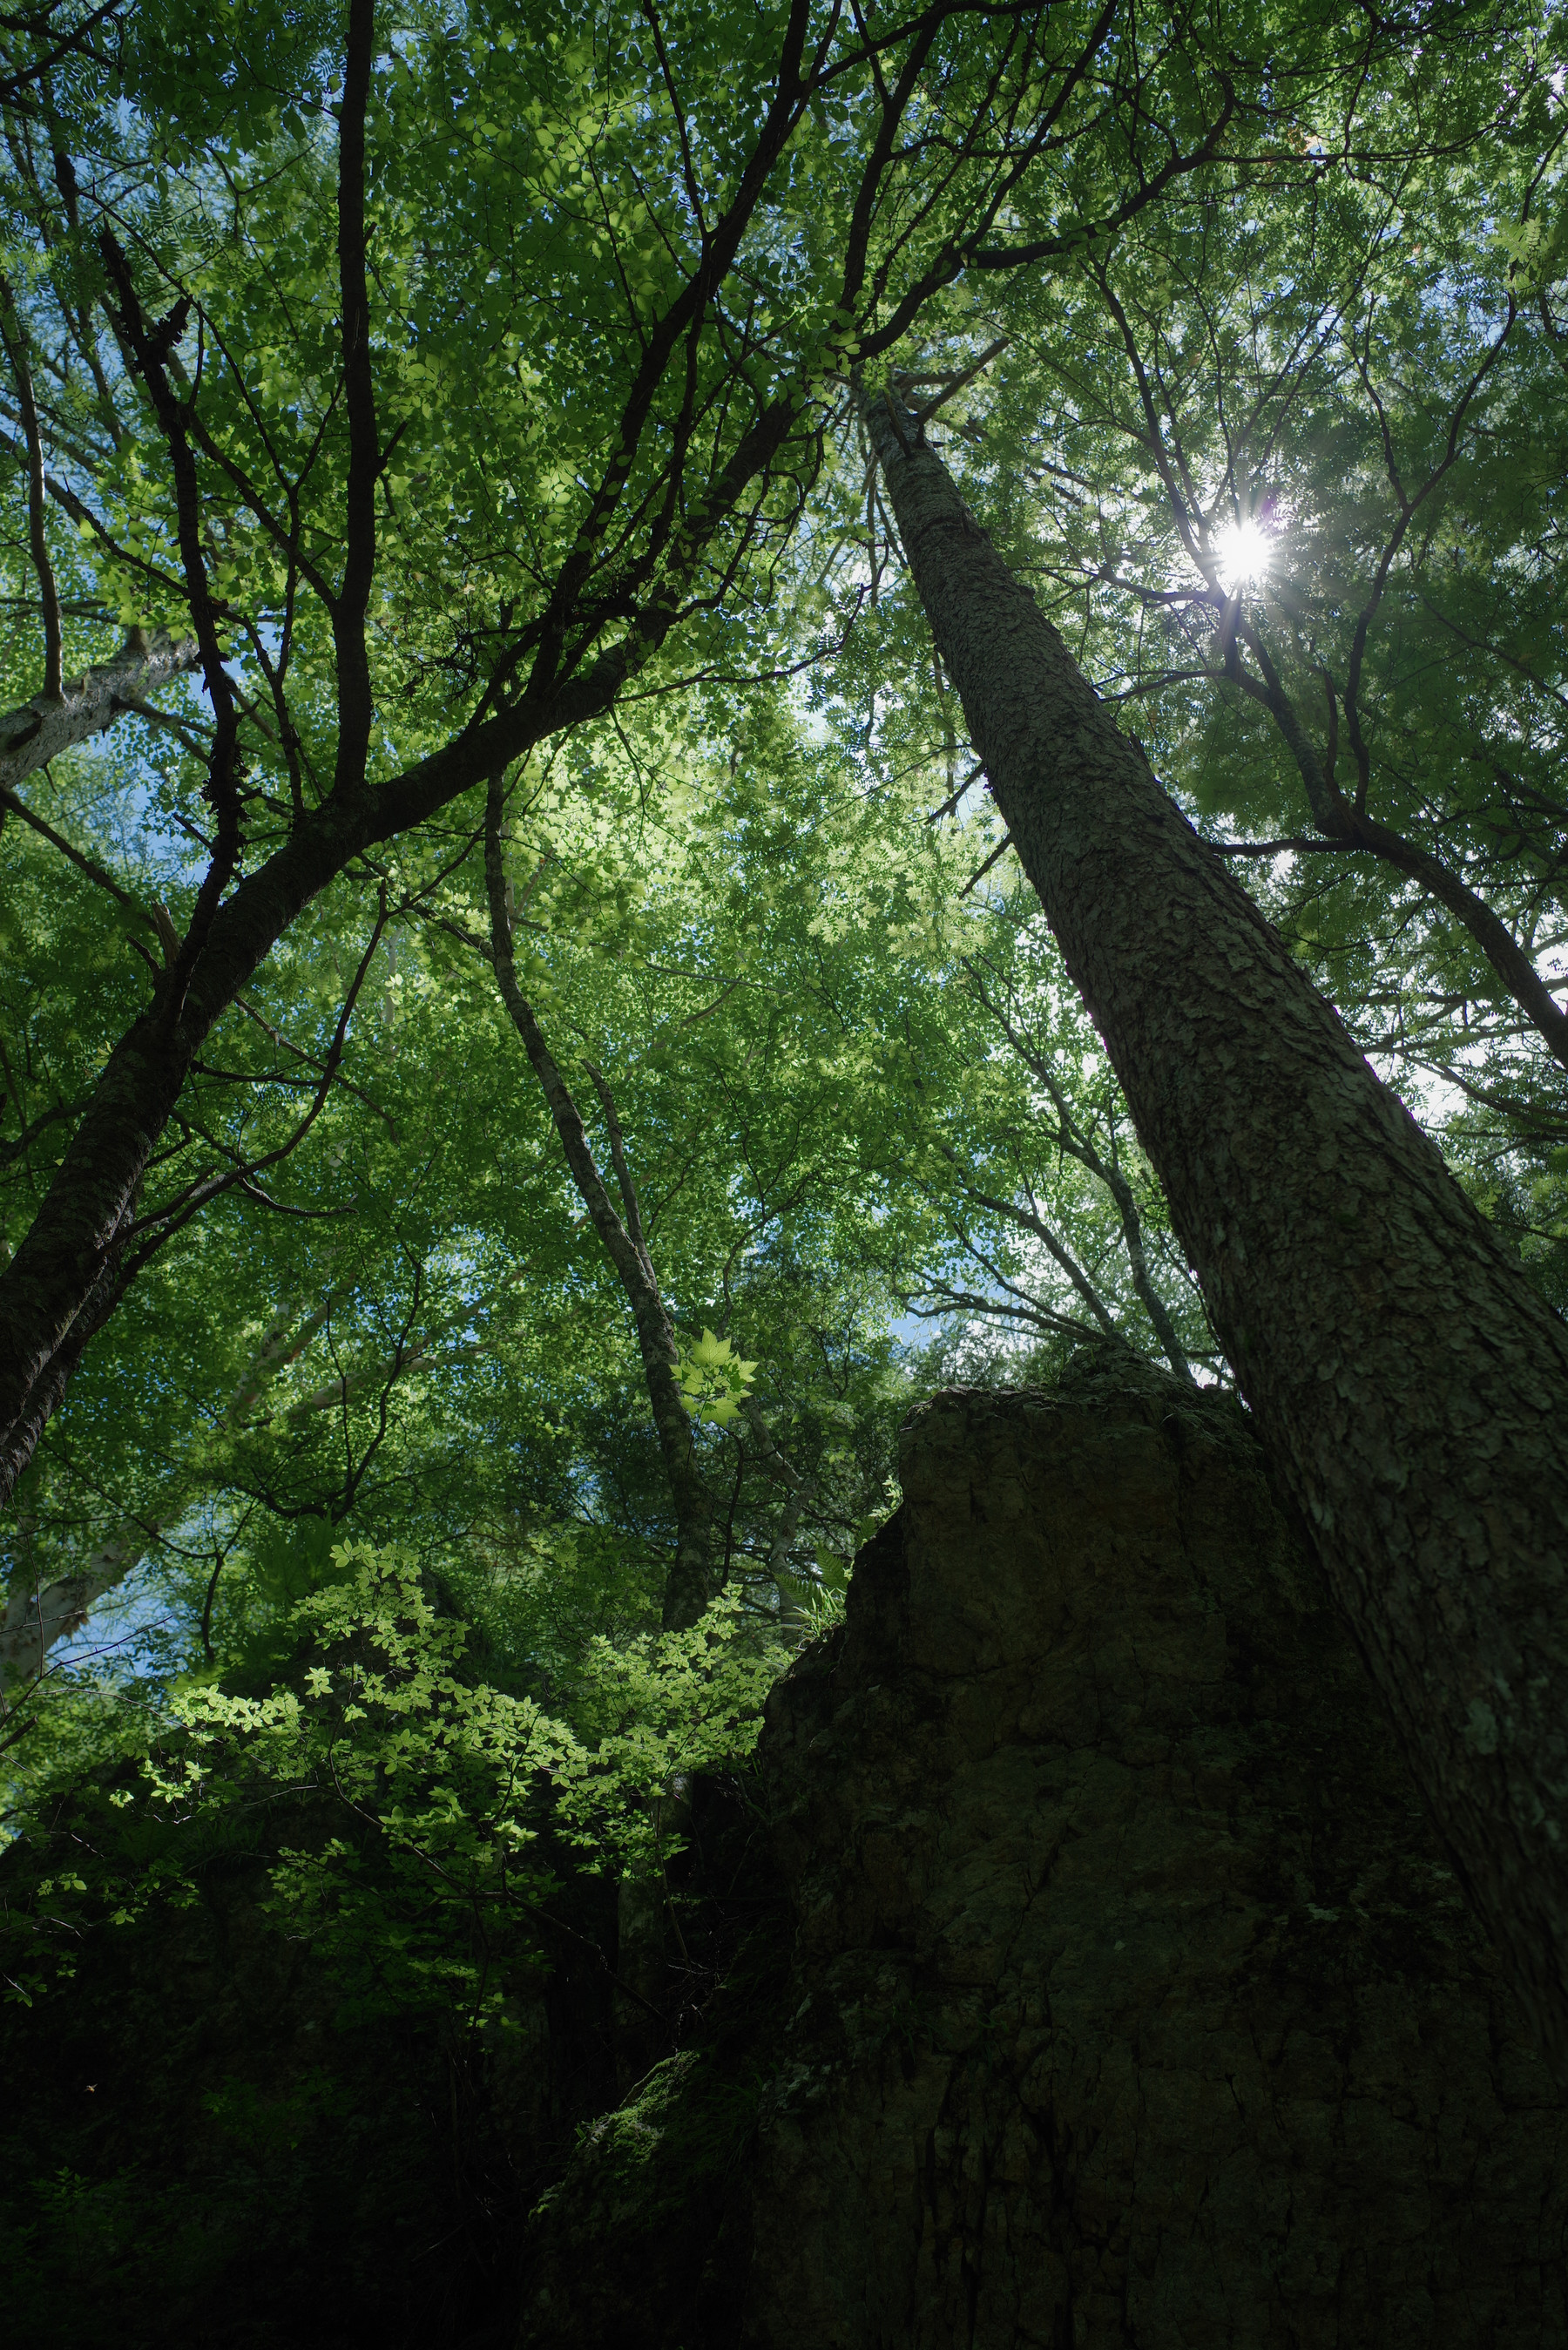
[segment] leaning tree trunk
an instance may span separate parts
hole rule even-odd
[[[1220,1336],[1268,1448],[1312,1529],[1331,1582],[1394,1715],[1432,1810],[1545,2048],[1568,2075],[1568,1334],[1449,1175],[1438,1149],[1386,1089],[1245,893],[1159,788],[1140,749],[1118,732],[1054,630],[993,548],[908,412],[877,393],[866,409],[910,569],[1002,814],[1120,1080]]]
[[[667,1631],[691,1628],[701,1617],[712,1596],[714,1513],[696,1453],[691,1419],[680,1391],[679,1338],[664,1303],[646,1238],[616,1107],[606,1079],[588,1064],[607,1115],[614,1165],[626,1216],[618,1215],[587,1141],[580,1113],[516,978],[500,830],[504,802],[501,775],[490,778],[486,809],[485,869],[493,965],[499,992],[539,1081],[564,1149],[568,1170],[624,1289],[637,1331],[648,1391],[677,1526],[677,1546],[663,1593],[662,1627]]]

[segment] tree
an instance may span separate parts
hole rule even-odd
[[[691,1413],[682,1382],[680,1341],[660,1291],[613,1093],[603,1073],[591,1062],[585,1064],[603,1109],[621,1209],[618,1213],[590,1148],[582,1118],[540,1027],[537,1015],[517,984],[501,843],[502,787],[493,778],[487,800],[485,858],[493,962],[500,993],[545,1094],[575,1184],[618,1276],[635,1323],[644,1374],[677,1523],[676,1552],[660,1608],[665,1629],[685,1629],[699,1620],[711,1596],[714,1507],[696,1458]],[[715,1362],[731,1355],[726,1339],[710,1349]]]
[[[929,9],[886,31],[800,10],[752,30],[754,101],[736,128],[732,43],[703,18],[559,21],[525,54],[478,18],[464,43],[419,17],[384,48],[361,3],[340,61],[326,18],[267,16],[245,57],[184,71],[185,19],[134,23],[120,107],[104,109],[86,71],[49,83],[14,140],[8,201],[20,250],[5,300],[17,537],[32,570],[26,643],[46,681],[8,735],[23,764],[127,699],[161,762],[65,769],[72,822],[8,783],[7,854],[59,875],[104,1019],[101,1069],[72,1019],[9,1076],[31,1208],[0,1285],[15,1310],[9,1477],[27,1460],[92,1336],[232,1202],[308,1224],[348,1217],[325,1170],[288,1196],[344,1077],[364,990],[401,985],[409,937],[450,940],[493,982],[511,936],[497,821],[488,915],[467,871],[523,755],[612,726],[678,686],[675,647],[715,699],[826,655],[821,595],[840,595],[841,672],[870,675],[865,754],[940,720],[919,756],[961,804],[950,682],[890,718],[885,516],[875,476],[824,467],[843,370],[936,338],[926,406],[982,433],[963,400],[999,338],[979,348],[973,286],[1015,340],[1031,305],[1116,328],[1101,451],[1130,422],[1168,523],[1203,559],[1178,599],[1220,620],[1212,680],[1303,743],[1300,678],[1217,573],[1210,505],[1192,487],[1191,395],[1161,347],[1160,299],[1132,308],[1119,237],[1182,287],[1220,397],[1242,366],[1225,318],[1253,264],[1310,317],[1329,289],[1355,327],[1328,378],[1263,359],[1260,433],[1281,443],[1308,390],[1396,501],[1345,650],[1303,636],[1372,773],[1374,629],[1432,549],[1411,527],[1464,479],[1469,432],[1515,362],[1521,271],[1539,274],[1543,340],[1518,361],[1528,390],[1554,337],[1551,238],[1532,234],[1526,151],[1555,153],[1546,62],[1531,62],[1486,200],[1509,198],[1506,325],[1446,339],[1429,302],[1405,337],[1450,369],[1443,399],[1391,400],[1357,301],[1394,306],[1387,255],[1330,171],[1363,172],[1354,99],[1330,139],[1326,109],[1373,76],[1382,140],[1407,181],[1480,153],[1499,109],[1455,84],[1445,19],[1424,25],[1419,63],[1395,34],[1272,19],[1267,87],[1194,18],[1148,49],[1136,16]],[[1008,1076],[1079,1189],[1044,1200],[1028,1146],[919,1097],[941,1051],[907,1015],[898,1120],[917,1149],[859,1250],[908,1298],[1152,1335],[1178,1368],[1208,1349],[1192,1302],[1149,1272],[1164,1208],[1125,1168],[1114,1095],[1091,1110],[1059,1074],[1050,987],[1020,989],[999,935],[966,942],[947,1013],[1006,1045]],[[205,1399],[219,1444],[209,1575],[222,1579],[238,1501],[337,1525],[369,1502],[424,1371],[488,1340],[500,1271],[441,1258],[438,1215],[420,1177],[418,1234],[388,1214],[352,1284],[270,1264],[253,1321]],[[592,1153],[553,1010],[529,981],[513,1006],[566,1133],[623,1276],[599,1335],[640,1313],[674,1472],[676,1565],[713,1555],[717,1512],[680,1393],[680,1340],[627,1175],[617,1211]],[[228,1414],[285,1304],[345,1354],[259,1424]],[[1472,939],[1499,920],[1527,958],[1556,853],[1525,827],[1531,878],[1498,913],[1500,857],[1459,852]],[[204,1481],[171,1452],[77,1549],[110,1565]],[[260,1002],[286,940],[336,992],[302,1042]],[[1256,1388],[1264,1294],[1249,1273],[1217,1334]],[[164,836],[134,857],[105,841],[108,774],[124,810],[152,791]],[[63,681],[109,618],[144,630],[73,695]],[[591,1047],[605,1118],[635,1135],[626,1069]],[[159,710],[145,688],[195,660],[207,700]],[[1512,812],[1550,818],[1536,773],[1551,745],[1538,725]],[[744,1553],[785,1568],[764,1517],[733,1503]],[[324,222],[337,245],[336,325],[315,304]],[[1189,1168],[1168,1204],[1189,1249],[1204,1195]],[[774,1478],[766,1414],[736,1480]],[[850,1123],[863,1173],[877,1158],[866,1086]],[[714,1219],[690,1261],[732,1279]],[[1394,712],[1408,715],[1397,646],[1380,671]],[[1226,452],[1237,500],[1253,493],[1240,442]],[[1106,461],[1096,494],[1125,508],[1127,484]],[[64,1625],[80,1558],[33,1592],[57,1587]],[[82,890],[99,898],[114,935],[78,919]],[[1404,445],[1438,452],[1410,492]],[[695,1123],[648,1103],[661,1138]],[[1368,849],[1365,806],[1337,847]],[[1102,1192],[1119,1254],[1098,1253]],[[985,1275],[963,1291],[954,1251]],[[1217,161],[1237,122],[1248,151]]]
[[[208,1831],[265,1814],[285,1917],[380,1981],[383,1958],[446,1986],[458,2044],[567,1929],[529,1837],[587,1827],[659,1939],[682,1773],[742,1755],[768,1677],[839,1601],[849,1556],[886,1508],[894,1427],[923,1380],[1015,1375],[1089,1334],[1242,1387],[1317,1538],[1466,1876],[1552,2048],[1562,2054],[1557,1592],[1563,1336],[1548,1307],[1566,1126],[1548,1030],[1485,947],[1492,921],[1556,988],[1560,669],[1555,52],[1469,7],[1406,27],[1332,8],[1179,19],[957,7],[879,16],[549,13],[534,23],[411,15],[377,40],[306,8],[257,14],[241,55],[180,7],[128,17],[115,107],[64,66],[12,121],[0,411],[8,442],[0,944],[4,1203],[25,1307],[80,1295],[111,1211],[130,1220],[98,1303],[46,1344],[63,1409],[26,1399],[6,1542],[7,1820],[43,1892],[8,1913],[32,1956],[191,1876]],[[1441,1069],[1475,1098],[1445,1134],[1486,1225],[1358,1055]],[[1274,567],[1234,592],[1224,503],[1273,532]],[[1198,825],[1189,827],[1104,704],[1131,709]],[[314,1855],[286,1823],[341,1805],[353,1847]],[[47,1872],[87,1820],[96,1852],[78,1901]],[[850,389],[894,362],[891,405]],[[1429,862],[1383,855],[1375,821]],[[1352,1037],[1306,983],[1325,974]]]
[[[0,102],[26,115],[40,111],[40,99],[47,106],[51,85],[85,63],[98,74],[113,68],[124,0],[44,0],[43,5],[8,10],[0,25]]]
[[[371,0],[352,0],[339,67],[308,16],[251,26],[246,56],[188,71],[183,16],[140,26],[123,110],[51,118],[18,146],[13,213],[31,243],[32,301],[16,315],[14,348],[46,354],[62,390],[37,424],[72,476],[50,493],[87,536],[100,595],[192,632],[213,721],[171,810],[206,859],[140,1004],[74,1122],[53,1181],[0,1281],[0,1492],[10,1492],[90,1340],[152,1257],[244,1169],[197,1170],[153,1156],[203,1050],[276,941],[335,879],[468,802],[531,748],[608,711],[680,635],[699,664],[732,659],[725,604],[766,598],[818,458],[821,376],[840,349],[886,350],[960,274],[1012,268],[1070,248],[1084,224],[1129,220],[1213,151],[1231,109],[1227,77],[1179,21],[1148,49],[1133,16],[933,5],[885,30],[805,5],[735,24],[548,10],[537,32],[475,16],[461,45],[420,13],[383,47]],[[317,258],[327,220],[337,242],[336,324],[321,317]]]
[[[975,523],[909,408],[888,391],[867,393],[864,409],[913,577],[1001,810],[1118,1076],[1240,1387],[1304,1518],[1480,1910],[1500,1939],[1534,2026],[1559,2064],[1568,2064],[1568,1882],[1554,1835],[1568,1777],[1559,1694],[1568,1668],[1559,1600],[1568,1560],[1563,1495],[1568,1491],[1568,1335],[1454,1182],[1436,1149],[1376,1076],[1251,900],[1159,787],[1140,749],[1117,731],[1053,627]]]
[[[1124,710],[1207,834],[1237,862],[1368,1050],[1465,1161],[1480,1194],[1505,1215],[1549,1295],[1561,1299],[1562,1017],[1556,994],[1562,850],[1559,492],[1564,409],[1554,309],[1564,260],[1553,205],[1563,132],[1551,46],[1503,38],[1495,79],[1439,77],[1422,97],[1428,140],[1350,146],[1309,109],[1282,143],[1317,164],[1309,200],[1279,202],[1267,167],[1229,189],[1196,185],[1091,265],[992,302],[976,332],[1011,336],[953,449],[961,484],[1106,697]]]
[[[538,1586],[541,1643],[557,1674],[598,1568],[618,1625],[659,1605],[680,1550],[625,1294],[564,1164],[560,1138],[494,987],[482,874],[466,867],[432,892],[392,899],[321,1112],[290,1156],[216,1201],[183,1246],[163,1252],[88,1357],[67,1410],[45,1438],[9,1525],[15,1663],[33,1669],[88,1607],[140,1567],[141,1604],[223,1653],[289,1538],[395,1540],[446,1575],[472,1573],[498,1603],[514,1572]],[[788,712],[753,694],[711,749],[658,702],[528,770],[507,808],[503,844],[516,953],[557,1078],[606,1136],[593,1065],[616,1105],[642,1210],[713,1523],[713,1571],[763,1607],[821,1577],[815,1554],[843,1560],[879,1498],[908,1381],[894,1369],[887,1324],[943,1233],[909,1180],[916,1158],[942,1180],[936,1139],[981,1153],[997,1127],[1031,1140],[1029,1107],[997,1066],[994,1096],[968,1096],[985,1034],[950,1016],[965,952],[980,955],[1032,997],[1035,982],[1010,922],[957,889],[974,859],[968,831],[925,825],[922,775],[867,795],[846,789],[834,746],[804,743]],[[244,999],[248,1017],[201,1076],[247,1107],[232,1144],[253,1158],[292,1136],[320,1086],[348,970],[339,899],[328,895]],[[32,985],[13,1005],[39,1085],[90,1062],[114,1014],[89,951],[96,890],[51,891],[53,851],[31,833],[9,868]],[[694,1355],[704,1332],[760,1367],[734,1413]],[[1020,1163],[1038,1199],[1053,1191],[1052,1151],[1045,1137]],[[1079,1207],[1066,1227],[1092,1263],[1099,1245]],[[584,1139],[614,1190],[607,1142]]]

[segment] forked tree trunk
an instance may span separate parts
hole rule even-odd
[[[1396,1720],[1432,1811],[1545,2048],[1568,2077],[1568,1334],[1449,1175],[1438,1150],[1374,1073],[1270,925],[1159,787],[1138,747],[1119,733],[1052,627],[976,524],[910,415],[878,393],[865,406],[908,560],[1002,814],[1120,1080],[1219,1333],[1268,1449],[1313,1532],[1332,1585]]]

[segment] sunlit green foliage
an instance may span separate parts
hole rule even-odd
[[[1264,152],[1232,181],[1194,178],[1121,237],[1075,266],[999,284],[973,331],[1008,340],[983,380],[948,408],[945,454],[984,518],[1206,834],[1222,841],[1375,1059],[1445,1138],[1454,1166],[1489,1211],[1497,1204],[1551,1295],[1561,1291],[1564,1052],[1511,980],[1505,954],[1561,992],[1563,649],[1561,507],[1565,451],[1563,18],[1550,12],[1473,20],[1468,47],[1435,39],[1402,58],[1366,111],[1342,118],[1322,90],[1286,91]],[[898,694],[925,693],[929,662],[911,650]],[[927,696],[925,740],[951,725]],[[1334,839],[1337,808],[1367,832]]]
[[[542,1832],[589,1870],[665,1869],[683,1848],[680,1829],[661,1823],[665,1799],[697,1771],[722,1772],[743,1761],[756,1740],[763,1697],[790,1649],[728,1594],[691,1631],[587,1642],[572,1694],[575,1726],[504,1687],[509,1659],[491,1648],[475,1672],[465,1623],[432,1605],[416,1561],[351,1544],[334,1548],[314,1589],[285,1609],[227,1673],[182,1676],[157,1713],[131,1725],[76,1705],[51,1711],[48,1742],[55,1774],[95,1769],[99,1790],[56,1857],[48,1778],[10,1823],[37,1848],[41,1865],[12,1880],[5,1958],[9,1997],[29,2002],[71,1978],[81,1933],[96,1925],[131,1927],[154,1905],[191,1903],[216,1852],[272,1853],[267,1913],[287,1938],[304,1941],[363,1998],[500,2012],[516,1982],[500,1950],[530,1948],[553,1877],[535,1848]]]
[[[15,1613],[80,1583],[74,1638],[16,1656],[1,1735],[12,1998],[54,2001],[82,1950],[243,1877],[281,1947],[311,1951],[358,2015],[442,2014],[504,2035],[561,1934],[560,1886],[600,1873],[651,1884],[679,1852],[683,1783],[744,1766],[769,1679],[840,1615],[852,1556],[894,1505],[897,1423],[939,1379],[1045,1375],[1071,1343],[1097,1335],[1211,1379],[1228,1376],[1098,1038],[1000,833],[867,463],[846,374],[893,369],[980,514],[1204,832],[1231,845],[1261,898],[1559,1305],[1568,1299],[1568,1133],[1561,1070],[1467,924],[1413,871],[1326,841],[1279,702],[1363,812],[1451,872],[1554,985],[1561,967],[1564,133],[1560,17],[1424,8],[1419,35],[1337,6],[1015,11],[899,22],[805,12],[821,69],[809,103],[778,99],[783,9],[661,11],[630,7],[433,8],[379,14],[366,129],[372,370],[381,452],[364,637],[374,706],[363,780],[382,813],[279,920],[193,1059],[136,1202],[153,1253],[75,1373],[0,1534]],[[196,8],[123,11],[109,65],[67,57],[6,150],[0,260],[38,385],[66,670],[105,657],[128,626],[190,625],[172,462],[119,325],[100,229],[113,227],[151,321],[190,296],[169,360],[191,427],[202,556],[240,706],[244,836],[230,905],[338,806],[344,648],[334,632],[351,458],[336,255],[345,22],[337,7]],[[28,781],[0,832],[0,1271],[32,1228],[94,1088],[192,916],[212,844],[210,698],[190,679]],[[691,1633],[657,1630],[678,1527],[632,1317],[496,985],[483,860],[483,778],[405,821],[421,765],[533,696],[554,715],[504,769],[503,862],[517,972],[608,1180],[613,1100],[715,1513],[717,1601]],[[45,655],[16,365],[0,388],[0,702],[34,694]],[[274,2112],[217,2092],[234,2138],[315,2127],[311,2076]],[[1232,593],[1226,530],[1260,529],[1268,564]],[[913,95],[877,170],[876,126],[902,67]],[[65,2180],[43,2196],[50,2229],[97,2205]],[[770,418],[778,433],[737,489],[731,473]],[[1174,155],[1210,159],[1143,201]],[[105,2188],[106,2242],[136,2232]]]

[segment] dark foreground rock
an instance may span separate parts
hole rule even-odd
[[[1568,2103],[1551,2082],[1465,1905],[1363,1668],[1235,1408],[1098,1356],[1049,1395],[952,1392],[915,1413],[905,1432],[903,1509],[857,1561],[846,1627],[807,1652],[771,1698],[761,1760],[794,1930],[786,1969],[774,1929],[709,2044],[684,2052],[593,2131],[535,2225],[522,2336],[528,2345],[804,2350],[1554,2350],[1568,2341]]]

